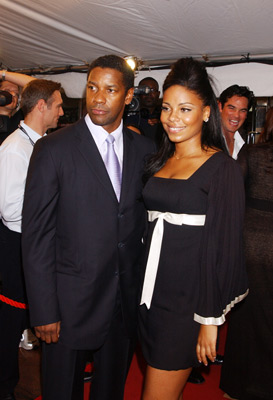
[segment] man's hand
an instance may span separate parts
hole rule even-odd
[[[60,332],[60,328],[61,324],[59,320],[58,322],[46,325],[45,325],[34,327],[36,336],[47,343],[54,343],[58,342]]]
[[[196,352],[198,360],[201,364],[202,361],[206,367],[208,364],[207,356],[209,358],[211,362],[214,362],[216,355],[216,343],[217,339],[218,327],[214,325],[201,325],[200,329],[196,348]]]

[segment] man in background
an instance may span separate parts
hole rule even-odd
[[[161,124],[160,120],[161,108],[159,102],[159,98],[160,94],[158,82],[154,78],[150,77],[146,77],[140,81],[138,86],[148,87],[150,92],[139,95],[140,105],[140,110],[133,115],[128,116],[125,120],[126,126],[133,126],[139,129],[143,135],[148,137],[158,144],[160,138],[161,130],[160,132]]]
[[[29,161],[34,145],[46,132],[50,128],[56,128],[59,117],[63,114],[60,90],[60,84],[51,81],[34,79],[30,81],[25,87],[22,93],[22,106],[25,118],[14,132],[7,137],[0,147],[0,251],[1,257],[0,270],[2,278],[2,287],[0,317],[0,400],[14,400],[14,389],[19,379],[18,362],[18,349],[20,340],[27,323],[27,306],[21,256],[21,226],[25,184]]]
[[[241,149],[245,143],[245,141],[239,132],[240,129],[243,125],[247,117],[248,112],[252,104],[253,96],[254,98],[253,92],[250,91],[248,87],[235,85],[232,85],[226,89],[222,92],[219,98],[219,108],[221,116],[222,128],[223,133],[229,153],[236,160]]]
[[[229,154],[233,159],[237,160],[239,153],[244,151],[245,140],[242,136],[246,137],[245,133],[242,133],[241,131],[246,120],[248,112],[252,105],[254,97],[253,93],[248,87],[235,84],[225,89],[220,95],[218,102],[221,117],[222,131]],[[224,356],[217,354],[215,363],[221,365],[224,361]]]

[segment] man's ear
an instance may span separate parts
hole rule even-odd
[[[134,93],[134,89],[133,87],[129,89],[126,95],[125,100],[125,104],[128,105],[131,103]]]
[[[220,113],[222,112],[222,105],[220,101],[218,99],[217,103],[218,101],[218,105]]]
[[[44,111],[46,107],[46,103],[44,99],[39,99],[36,105],[36,106],[40,112],[43,112]]]

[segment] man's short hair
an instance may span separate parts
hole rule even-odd
[[[157,85],[157,90],[159,89],[159,85],[157,81],[152,77],[147,77],[143,78],[140,82],[139,80],[139,86],[143,85],[143,82],[147,80],[152,81]]]
[[[41,79],[37,79],[29,82],[23,89],[21,99],[21,104],[22,110],[25,116],[31,112],[36,105],[39,100],[42,99],[46,102],[48,107],[50,108],[53,101],[52,95],[56,91],[61,91],[61,84],[50,80]]]
[[[114,55],[107,55],[100,57],[93,61],[90,65],[88,70],[87,79],[89,78],[90,73],[93,69],[97,67],[114,69],[122,73],[123,84],[124,84],[126,92],[127,93],[129,89],[133,87],[134,85],[134,73],[124,58]]]
[[[246,86],[240,86],[236,84],[231,86],[226,89],[220,94],[219,101],[221,103],[222,107],[223,108],[225,104],[228,100],[229,99],[234,96],[242,97],[246,97],[248,100],[248,110],[251,107],[254,96],[253,92]]]

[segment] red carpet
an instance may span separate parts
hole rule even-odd
[[[214,365],[206,368],[204,367],[200,370],[205,379],[205,383],[198,385],[187,383],[183,396],[184,400],[223,400],[223,393],[219,388],[219,383],[221,370],[221,366]],[[145,369],[145,362],[139,350],[135,353],[128,376],[125,389],[125,395],[124,400],[141,400],[141,395],[143,380],[143,372]],[[226,332],[226,325],[220,329],[219,354],[224,354],[224,348]],[[85,383],[85,395],[84,400],[89,400],[90,383]],[[39,396],[36,400],[43,400]]]

